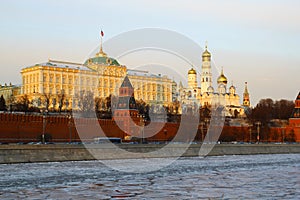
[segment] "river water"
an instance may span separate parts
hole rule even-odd
[[[15,164],[8,164],[0,165],[0,199],[300,199],[300,154],[276,154],[274,155],[221,156],[201,158],[193,157],[178,159],[170,165],[157,171],[144,173],[131,173],[121,172],[110,168],[98,161],[89,161]],[[128,160],[120,160],[115,163],[118,164],[126,165],[131,162]],[[158,163],[164,158],[154,160]],[[151,159],[144,159],[145,163]]]

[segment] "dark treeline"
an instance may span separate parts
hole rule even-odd
[[[293,101],[285,100],[281,100],[275,101],[269,98],[265,99],[261,99],[255,107],[250,108],[246,111],[248,120],[254,123],[258,121],[264,124],[268,124],[273,119],[287,120],[290,118],[295,105]],[[113,110],[115,109],[118,101],[118,97],[111,95],[104,98],[94,97],[93,93],[89,92],[82,92],[78,97],[78,107],[79,111],[88,112],[96,112],[97,117],[103,119],[111,119]],[[12,100],[8,104],[2,96],[0,98],[0,111],[8,111],[35,112],[41,112],[40,108],[34,106],[33,102],[30,101],[27,95],[23,95],[22,97]],[[51,107],[50,95],[44,95],[40,103],[47,111],[56,113],[67,112],[72,112],[72,109],[66,109],[70,104],[63,95],[57,99],[59,106],[55,108]],[[168,105],[163,107],[167,115],[167,121],[172,122],[180,122],[180,101],[176,101]],[[151,106],[141,99],[136,101],[137,108],[140,114],[148,121],[150,121],[149,113],[153,112],[153,105]],[[204,106],[199,109],[200,119],[203,121],[209,119],[211,112],[209,107]]]
[[[265,124],[271,121],[270,120],[274,119],[287,120],[290,118],[295,105],[293,101],[286,100],[282,100],[274,101],[272,99],[268,98],[266,99],[261,99],[257,105],[251,110],[249,116],[248,116],[251,121],[256,122],[254,121],[259,121],[264,124]]]

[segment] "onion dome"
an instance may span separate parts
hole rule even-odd
[[[205,50],[202,54],[202,60],[205,61],[210,61],[211,57],[211,53],[207,50],[207,45],[206,43]]]
[[[188,74],[197,74],[196,70],[192,68],[188,71]]]
[[[217,82],[219,84],[227,84],[227,79],[223,72],[223,70],[222,68],[221,75],[218,77]]]
[[[231,89],[235,90],[236,89],[234,85],[232,84],[229,89]]]
[[[207,92],[210,93],[214,93],[214,88],[211,86],[210,85],[207,89]]]

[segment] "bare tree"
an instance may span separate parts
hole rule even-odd
[[[59,109],[59,113],[61,113],[62,109],[65,104],[65,97],[64,90],[62,90],[60,94],[58,96]]]
[[[28,112],[29,110],[30,105],[31,103],[27,95],[26,94],[22,96],[17,100],[17,102],[16,107],[15,105],[17,111]]]
[[[43,96],[45,107],[46,110],[49,110],[50,102],[51,94],[49,93],[45,93],[41,96]]]
[[[1,95],[0,100],[0,111],[6,111],[7,110],[6,103],[5,99],[4,99],[3,95]]]
[[[292,101],[284,100],[280,100],[275,102],[271,99],[263,99],[259,101],[259,102],[256,106],[252,111],[250,118],[254,121],[260,121],[264,124],[268,123],[270,120],[275,119],[282,119],[286,120],[290,117],[294,107],[294,102]]]
[[[90,91],[80,91],[80,93],[78,99],[79,103],[78,108],[79,106],[79,110],[83,116],[87,117],[92,116],[92,113],[95,109],[95,105],[94,94]]]

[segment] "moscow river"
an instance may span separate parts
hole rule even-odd
[[[121,172],[110,168],[98,161],[57,162],[45,163],[7,164],[0,165],[0,199],[300,199],[300,154],[275,154],[273,155],[221,156],[207,157],[203,158],[197,157],[180,158],[167,167],[165,167],[157,171],[144,173],[131,173]],[[144,159],[143,162],[147,162],[154,159],[158,163],[166,158],[152,159]],[[116,160],[115,162],[119,164],[126,165],[128,160]]]

